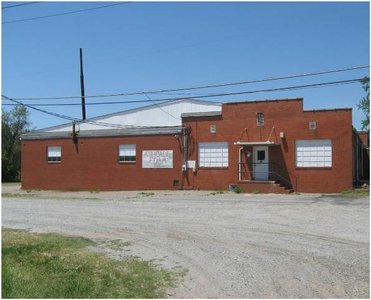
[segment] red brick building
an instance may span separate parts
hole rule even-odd
[[[43,130],[29,133],[22,136],[22,188],[27,189],[94,190],[198,189],[225,190],[236,184],[246,192],[256,191],[281,193],[290,191],[307,192],[338,192],[351,189],[355,180],[354,133],[352,125],[352,110],[348,108],[342,109],[303,111],[303,99],[295,99],[239,102],[208,105],[203,101],[197,109],[185,109],[177,126],[154,127],[150,126],[135,126],[116,129],[80,130],[73,139],[72,126],[51,130]],[[179,112],[178,106],[185,103],[177,103],[172,109]]]

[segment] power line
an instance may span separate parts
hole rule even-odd
[[[230,95],[247,94],[258,93],[260,92],[289,90],[309,88],[315,88],[332,85],[340,85],[353,83],[355,82],[359,82],[362,78],[352,79],[347,80],[330,82],[318,83],[306,85],[277,88],[261,90],[250,91],[230,93],[216,94],[201,96],[197,97],[197,98],[214,97],[218,97]],[[5,99],[13,102],[17,104],[6,104],[2,103],[2,105],[21,105],[40,112],[64,119],[72,121],[76,121],[80,124],[87,123],[105,127],[121,129],[132,127],[136,126],[128,126],[117,124],[96,121],[84,120],[67,116],[34,107],[35,104],[25,104],[12,98],[3,95],[1,96]],[[149,102],[170,101],[174,101],[184,99],[184,98],[153,99],[147,98],[150,100],[119,101],[118,102],[94,103],[86,103],[89,105],[98,105],[111,104],[128,103]],[[45,105],[50,106],[55,106],[59,104],[37,104],[35,105],[41,106]],[[190,97],[186,99],[197,99],[194,97]]]
[[[6,24],[15,23],[21,22],[34,20],[48,18],[66,15],[71,14],[79,13],[94,10],[96,10],[109,7],[131,3],[129,2],[121,2],[119,3],[118,3],[106,5],[90,8],[72,11],[67,12],[41,16],[37,17],[28,18],[15,20],[2,22],[2,24]]]
[[[363,78],[359,78],[353,79],[339,81],[316,83],[312,84],[292,86],[276,88],[265,89],[248,91],[223,93],[203,95],[192,97],[188,97],[185,99],[195,99],[215,97],[231,96],[238,95],[247,94],[251,94],[265,92],[274,92],[279,91],[294,90],[310,88],[315,88],[327,86],[349,84],[359,82]],[[172,101],[181,100],[185,97],[179,97],[177,98],[166,98],[147,100],[132,100],[120,101],[100,102],[96,102],[86,103],[86,105],[107,105],[118,104],[141,103],[153,102],[166,101]],[[79,103],[48,103],[40,104],[36,103],[29,105],[36,106],[71,106],[82,105]],[[11,104],[1,104],[4,105],[13,105]]]
[[[25,3],[19,4],[6,6],[1,8],[4,10],[5,9],[17,8],[16,7],[28,5],[39,3],[41,2],[27,2]]]
[[[15,105],[21,105],[37,111],[51,115],[57,117],[64,119],[75,121],[77,119],[67,116],[52,112],[37,108],[27,104],[25,104],[21,102],[8,97],[4,95],[1,96],[5,99],[13,102],[17,104],[12,104]],[[2,105],[4,105],[3,103]]]
[[[164,110],[159,104],[154,101],[146,94],[145,95],[147,98],[149,100],[156,105],[159,109],[167,114],[173,118],[177,120],[181,120],[181,118],[176,117],[170,113]]]
[[[124,125],[110,123],[95,121],[82,120],[80,119],[67,116],[41,109],[34,107],[31,105],[25,104],[19,101],[13,99],[4,95],[2,95],[3,98],[10,101],[11,101],[17,104],[10,104],[13,105],[19,105],[24,106],[37,111],[40,112],[53,116],[67,120],[72,121],[77,121],[79,125],[80,124],[86,123],[100,126],[105,127],[121,129],[131,127],[136,127],[134,126],[122,126]]]
[[[172,92],[190,90],[205,89],[210,88],[232,86],[242,85],[246,84],[257,83],[290,79],[304,77],[315,76],[327,74],[343,72],[356,70],[369,68],[369,65],[365,65],[361,66],[355,66],[346,68],[331,70],[308,73],[290,75],[286,76],[265,78],[263,79],[236,82],[199,86],[179,88],[147,91],[127,93],[106,94],[85,96],[85,98],[101,98],[108,97],[125,96],[129,96],[151,94]],[[18,97],[13,99],[25,101],[34,100],[52,100],[73,99],[77,99],[82,97],[80,96],[65,96],[61,97]]]

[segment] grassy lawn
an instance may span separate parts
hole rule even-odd
[[[2,197],[9,198],[29,198],[36,195],[32,194],[23,194],[7,193],[2,193]]]
[[[14,186],[21,185],[21,182],[2,182],[2,185],[7,186]]]
[[[352,189],[354,190],[345,191],[341,193],[341,197],[342,196],[353,198],[368,197],[369,197],[369,190],[365,189]]]
[[[2,229],[2,298],[164,298],[168,288],[175,286],[184,275],[184,271],[170,271],[162,269],[152,262],[142,261],[132,256],[123,261],[112,260],[102,254],[89,251],[86,246],[95,245],[93,241],[78,237],[71,237],[53,234],[39,234],[18,230]]]

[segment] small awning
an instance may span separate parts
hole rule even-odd
[[[241,146],[275,146],[280,144],[272,141],[264,141],[248,142],[244,142],[238,141],[234,143],[234,145]]]

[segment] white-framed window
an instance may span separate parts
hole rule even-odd
[[[228,142],[211,142],[209,143],[199,143],[199,167],[228,167]]]
[[[61,146],[48,146],[47,149],[47,161],[50,162],[61,162]]]
[[[122,144],[120,145],[119,146],[119,162],[135,162],[136,160],[136,145],[134,144]]]
[[[296,167],[332,167],[332,144],[331,140],[327,139],[320,140],[296,140]]]

